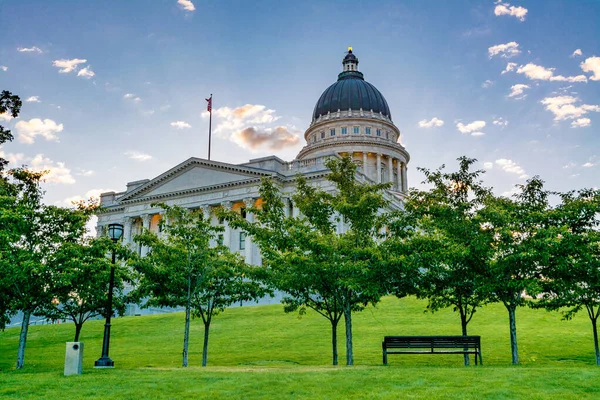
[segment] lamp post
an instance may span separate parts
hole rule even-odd
[[[95,368],[114,368],[114,361],[110,359],[109,355],[110,335],[112,308],[112,301],[114,284],[114,280],[116,256],[115,246],[112,247],[112,261],[110,274],[108,298],[106,310],[106,320],[104,329],[104,333],[102,350],[102,354],[101,358],[95,361]],[[108,225],[108,234],[114,244],[122,238],[124,227],[120,224],[114,223]]]

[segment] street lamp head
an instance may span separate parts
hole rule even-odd
[[[123,235],[124,227],[122,224],[114,223],[108,225],[108,234],[110,238],[111,239],[115,242],[119,240],[122,236]]]

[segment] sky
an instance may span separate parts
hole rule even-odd
[[[234,1],[168,0],[88,1],[0,0],[0,90],[8,90],[22,98],[23,107],[18,119],[0,115],[0,124],[14,132],[15,140],[0,147],[0,156],[10,160],[9,167],[22,165],[50,171],[45,186],[47,203],[68,206],[74,201],[108,191],[123,191],[129,181],[152,178],[191,157],[207,157],[208,123],[205,99],[213,94],[213,160],[237,164],[273,154],[290,162],[304,145],[303,134],[311,122],[312,110],[322,92],[336,80],[347,48],[351,45],[366,79],[384,94],[411,160],[408,166],[409,187],[420,187],[423,176],[416,167],[434,169],[445,163],[449,171],[457,168],[456,158],[465,155],[478,160],[477,167],[485,169],[484,182],[498,194],[511,195],[515,186],[538,174],[551,190],[565,191],[600,185],[600,0],[436,1]]]

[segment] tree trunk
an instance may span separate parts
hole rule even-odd
[[[209,335],[210,321],[207,321],[204,325],[204,339],[203,348],[202,365],[204,368],[207,364],[208,348]]]
[[[189,340],[190,318],[190,310],[189,303],[186,307],[185,314],[185,328],[184,335],[183,356],[182,367],[187,367],[188,365],[188,354]]]
[[[460,314],[461,320],[462,336],[467,336],[467,325],[468,323],[466,314],[461,311]],[[465,367],[470,365],[470,361],[469,354],[464,354],[464,363]],[[468,351],[468,348],[465,348],[464,351]]]
[[[337,325],[339,321],[340,320],[329,320],[331,321],[332,347],[332,360],[333,365],[338,365],[338,359],[337,338]]]
[[[78,342],[79,340],[80,335],[83,323],[77,323],[76,321],[75,325],[76,329],[75,331],[75,335],[74,342]]]
[[[600,365],[600,351],[598,341],[597,321],[597,317],[595,318],[591,318],[593,330],[594,342],[595,349],[596,363],[598,365]]]
[[[30,319],[31,315],[31,311],[28,310],[23,312],[23,318],[19,340],[18,354],[17,359],[16,365],[16,369],[22,369],[24,365],[24,359],[26,343],[27,336]]]
[[[344,307],[345,330],[346,332],[346,365],[350,366],[353,365],[353,357],[352,334],[352,328],[351,309],[349,305]]]
[[[516,320],[516,306],[510,305],[506,308],[508,308],[509,315],[510,335],[511,346],[512,360],[513,365],[519,364],[518,350],[517,343]]]

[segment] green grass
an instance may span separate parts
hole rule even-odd
[[[73,340],[74,325],[31,326],[26,350],[25,369],[14,371],[19,331],[17,327],[0,333],[0,398],[112,398],[116,399],[181,398],[303,398],[320,399],[343,398],[496,398],[501,399],[600,398],[600,368],[595,366],[590,321],[583,314],[568,322],[560,321],[560,314],[522,308],[516,312],[521,366],[510,366],[510,356],[507,313],[501,305],[491,305],[477,312],[470,325],[469,333],[482,336],[484,366],[464,368],[461,355],[390,355],[388,367],[381,365],[381,341],[384,335],[460,334],[459,316],[449,310],[433,314],[423,312],[425,302],[411,298],[399,300],[388,296],[375,308],[369,308],[354,316],[355,367],[331,366],[329,322],[312,312],[300,319],[295,314],[284,314],[280,305],[234,308],[216,317],[211,328],[208,368],[200,368],[203,333],[201,320],[192,321],[190,351],[190,368],[181,368],[183,313],[113,319],[110,356],[117,364],[113,370],[95,370],[92,363],[100,356],[103,321],[90,321],[83,326],[82,339],[84,343],[84,374],[80,376],[62,377],[66,341]],[[342,327],[339,332],[340,363],[345,364]]]

